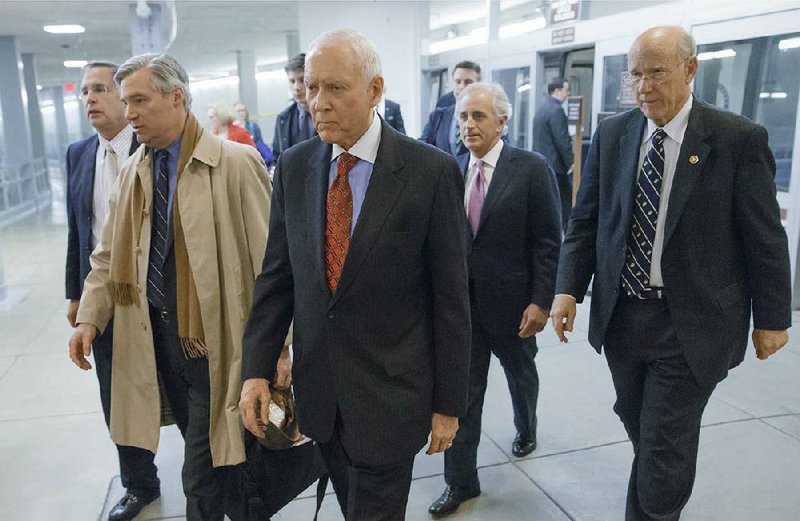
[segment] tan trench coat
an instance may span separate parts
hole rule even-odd
[[[190,265],[196,283],[209,359],[210,393],[210,443],[214,467],[244,462],[243,432],[237,406],[241,388],[241,342],[251,303],[253,283],[260,270],[266,246],[272,187],[263,162],[255,148],[222,140],[204,130],[176,188]],[[152,156],[143,145],[124,165],[118,180],[122,184],[128,176],[139,176],[145,192],[141,235],[136,250],[138,305],[115,307],[106,286],[110,261],[110,249],[117,209],[116,194],[111,197],[109,219],[100,242],[91,256],[92,270],[86,280],[76,321],[92,324],[102,331],[114,316],[114,345],[112,367],[111,436],[115,444],[140,447],[155,452],[159,443],[160,401],[153,341],[146,294],[148,262],[150,248],[152,196]]]

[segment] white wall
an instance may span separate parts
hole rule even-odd
[[[303,2],[298,3],[299,34],[300,48],[305,51],[312,40],[322,32],[337,29],[353,29],[363,33],[375,43],[380,53],[387,93],[386,97],[400,104],[408,136],[418,136],[421,131],[418,111],[419,101],[420,56],[421,52],[418,24],[418,3],[411,1],[381,2],[346,1],[329,2],[323,1]]]

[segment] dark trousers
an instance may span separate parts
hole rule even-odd
[[[330,473],[330,479],[341,509],[346,521],[404,521],[412,477],[414,457],[410,456],[396,463],[384,465],[374,465],[351,460],[341,441],[341,419],[337,418],[332,437],[328,442],[319,444],[321,453]]]
[[[514,414],[514,423],[517,431],[523,438],[532,439],[536,437],[537,422],[536,411],[539,388],[539,380],[535,360],[537,349],[535,338],[522,339],[517,336],[491,336],[481,324],[478,311],[473,302],[472,311],[472,334],[467,415],[459,419],[459,428],[451,448],[445,451],[445,480],[448,485],[473,489],[480,487],[477,470],[477,453],[481,435],[482,413],[492,352],[498,358],[504,370],[511,397]]]
[[[561,207],[562,229],[566,230],[572,207],[572,189],[573,191],[572,179],[570,175],[566,173],[558,173],[556,176],[561,202]]]
[[[154,463],[155,454],[148,450],[136,447],[117,445],[121,480],[122,485],[129,492],[139,497],[148,498],[160,496],[160,481],[157,475],[157,469]],[[106,424],[110,427],[111,401],[111,388],[113,345],[113,322],[111,322],[102,335],[95,339],[92,348],[100,392],[101,403]]]
[[[691,494],[695,477],[701,418],[714,386],[701,386],[691,372],[677,339],[666,302],[662,300],[638,300],[621,297],[612,317],[605,344],[606,356],[618,398],[614,409],[622,421],[634,448],[634,456],[629,482],[625,520],[630,521],[677,521]]]

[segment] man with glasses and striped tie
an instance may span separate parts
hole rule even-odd
[[[715,109],[692,96],[690,85],[698,68],[694,39],[681,27],[653,27],[639,36],[630,48],[628,81],[635,94],[639,108],[607,119],[599,125],[592,144],[562,249],[551,317],[556,333],[566,343],[565,331],[572,331],[576,310],[593,276],[589,340],[599,353],[603,346],[618,398],[614,409],[623,422],[634,449],[625,520],[677,520],[691,493],[695,476],[701,417],[713,389],[745,356],[751,317],[753,321],[752,339],[758,359],[765,359],[787,344],[791,317],[790,267],[787,238],[781,224],[774,183],[775,165],[764,128],[738,116]]]
[[[222,140],[204,130],[192,114],[188,75],[181,65],[169,55],[146,54],[133,57],[120,66],[114,77],[126,107],[125,114],[142,146],[122,168],[110,203],[109,220],[94,251],[76,319],[77,329],[70,341],[72,360],[85,370],[92,341],[114,315],[114,350],[112,390],[111,436],[117,444],[155,451],[158,444],[162,401],[158,387],[160,379],[185,442],[183,478],[187,520],[223,521],[225,467],[245,461],[245,450],[237,404],[240,391],[241,342],[255,276],[260,268],[266,245],[271,189],[263,159],[253,147]]]

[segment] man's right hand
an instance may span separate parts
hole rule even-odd
[[[569,342],[564,332],[572,332],[574,321],[577,311],[576,299],[569,295],[560,294],[555,296],[551,310],[550,315],[553,327],[561,342]]]
[[[70,358],[75,365],[84,370],[90,370],[92,367],[87,358],[91,353],[92,343],[97,333],[96,326],[86,323],[82,323],[77,325],[75,330],[69,341],[69,348]]]
[[[245,428],[258,438],[265,438],[265,423],[269,421],[269,406],[271,398],[267,379],[253,378],[244,381],[240,397],[239,408]],[[263,423],[259,423],[259,417],[261,418]]]
[[[76,328],[76,319],[79,307],[80,300],[74,299],[70,299],[68,303],[67,314],[67,318],[69,323],[71,327]]]

